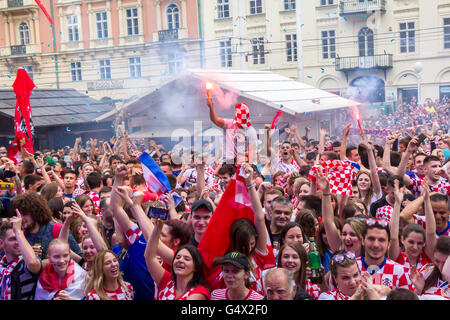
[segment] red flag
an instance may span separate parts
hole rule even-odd
[[[220,201],[209,222],[206,230],[198,246],[198,249],[202,256],[204,264],[205,276],[206,282],[209,286],[220,273],[221,269],[220,267],[213,268],[212,263],[214,258],[224,255],[227,251],[229,247],[229,230],[231,225],[236,219],[247,218],[254,223],[254,214],[244,177],[240,175],[240,169],[239,167],[222,196]]]
[[[13,89],[16,95],[15,119],[14,120],[15,138],[8,151],[8,157],[16,163],[22,161],[22,156],[20,152],[20,140],[24,142],[23,148],[30,153],[33,154],[34,134],[34,127],[32,121],[32,113],[29,99],[32,91],[34,89],[35,85],[24,68],[19,68],[17,74],[16,79],[13,84]]]
[[[271,128],[272,130],[276,128],[276,126],[277,126],[282,114],[282,110],[279,110],[275,116],[274,117],[272,121],[272,126]]]
[[[48,12],[43,5],[40,0],[35,0],[36,3],[41,9],[49,21],[50,23],[50,25],[53,25],[54,24],[51,17]]]

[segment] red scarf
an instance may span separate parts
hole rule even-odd
[[[47,290],[49,292],[56,290],[56,291],[60,291],[65,289],[72,283],[74,279],[75,269],[74,262],[71,260],[69,265],[64,278],[60,283],[58,275],[54,269],[53,265],[49,264],[43,269],[41,274],[39,278],[40,283],[43,289]]]
[[[6,257],[5,255],[1,260],[0,263],[1,270],[0,275],[0,281],[1,287],[0,300],[10,300],[11,298],[11,273],[22,259],[21,255],[15,259],[15,260],[8,264]]]

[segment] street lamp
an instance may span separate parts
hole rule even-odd
[[[423,69],[423,65],[422,62],[419,61],[414,64],[414,67],[413,67],[417,77],[417,105],[419,105],[421,101],[421,78],[420,73],[421,73]]]

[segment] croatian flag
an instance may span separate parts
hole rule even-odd
[[[167,177],[165,173],[161,169],[159,166],[147,152],[143,152],[137,159],[142,163],[142,170],[148,189],[159,196],[157,197],[164,201],[167,195],[171,193],[174,198],[175,204],[176,207],[181,201],[183,198],[176,193],[172,191]]]
[[[278,124],[282,114],[282,110],[279,110],[276,115],[275,115],[273,119],[271,128],[272,130],[276,128]]]

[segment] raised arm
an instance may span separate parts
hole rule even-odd
[[[217,126],[221,128],[223,128],[224,124],[224,119],[221,118],[217,116],[217,115],[214,108],[214,104],[212,99],[207,99],[207,105],[209,108],[209,112],[210,120]]]
[[[378,196],[382,194],[381,184],[377,170],[377,167],[374,153],[372,147],[369,143],[367,135],[364,134],[364,132],[361,132],[363,136],[363,140],[360,145],[366,150],[368,157],[370,169],[370,174],[371,176],[373,193]]]
[[[25,237],[24,233],[22,229],[22,218],[19,210],[16,208],[16,216],[10,218],[10,223],[11,221],[13,227],[13,231],[16,237],[21,254],[29,271],[35,274],[39,273],[41,270],[41,261],[37,258],[35,253],[33,249]]]
[[[126,213],[123,208],[124,202],[120,196],[118,192],[118,188],[123,185],[123,179],[127,174],[127,167],[121,163],[116,169],[114,182],[111,194],[111,198],[110,202],[111,208],[112,206],[113,215],[120,227],[123,232],[127,232],[131,228],[133,227],[133,224]]]
[[[390,222],[390,226],[391,244],[389,248],[389,258],[395,261],[398,257],[400,253],[399,233],[400,219],[400,210],[401,204],[403,200],[403,187],[401,190],[399,187],[399,181],[395,179],[394,184],[394,191],[395,201],[394,205],[393,212]]]
[[[86,215],[76,202],[72,205],[72,210],[79,216],[86,225],[89,234],[94,245],[97,250],[98,251],[105,250],[109,249],[93,220]]]
[[[408,203],[406,207],[402,210],[400,214],[400,218],[403,222],[407,224],[414,223],[414,219],[413,215],[421,208],[424,202],[424,196],[420,196],[414,200],[413,201]]]
[[[157,249],[158,245],[163,224],[162,220],[156,220],[156,226],[152,232],[149,240],[147,243],[144,255],[147,267],[150,274],[155,283],[158,285],[162,279],[165,271],[157,259]]]
[[[422,195],[424,198],[424,207],[426,226],[426,241],[424,250],[427,256],[431,258],[434,253],[434,249],[436,245],[436,222],[431,203],[430,196],[428,181],[428,177],[425,177],[422,182]]]
[[[391,166],[391,152],[392,146],[396,139],[395,136],[389,136],[386,138],[386,142],[384,147],[383,160],[383,169],[390,175],[395,175],[397,168]]]
[[[337,228],[334,222],[334,215],[331,201],[330,184],[328,178],[328,172],[323,173],[321,168],[319,168],[316,173],[317,185],[321,188],[322,192],[322,216],[325,230],[330,248],[333,252],[339,249],[342,244],[342,241]]]
[[[417,146],[417,142],[418,138],[417,137],[413,137],[409,143],[406,150],[405,151],[402,155],[402,157],[398,167],[396,175],[398,175],[404,177],[404,183],[407,187],[410,184],[411,180],[409,176],[405,174],[406,170],[406,167],[409,160],[409,157],[416,152],[418,148]]]
[[[340,153],[340,160],[347,160],[346,153],[347,138],[348,136],[351,125],[352,124],[348,124],[345,129],[341,144]]]
[[[245,174],[249,176],[245,179],[253,209],[255,221],[255,225],[258,236],[255,248],[264,255],[267,253],[267,231],[265,223],[264,214],[262,208],[260,199],[258,194],[256,190],[256,186],[253,177],[253,168],[249,163],[245,163],[244,168]]]

